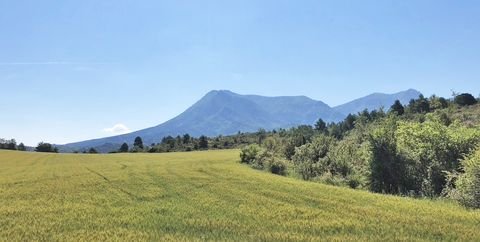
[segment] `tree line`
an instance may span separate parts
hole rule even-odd
[[[283,132],[268,132],[264,141],[248,145],[241,149],[240,161],[258,169],[267,170],[276,174],[297,177],[301,179],[381,193],[430,198],[443,197],[454,199],[467,206],[480,208],[480,137],[479,119],[480,108],[469,108],[479,102],[470,93],[457,94],[452,100],[435,96],[426,98],[422,95],[412,100],[406,105],[402,105],[397,99],[388,110],[370,111],[366,110],[357,114],[350,114],[342,122],[326,124],[321,118],[314,126],[303,125]]]

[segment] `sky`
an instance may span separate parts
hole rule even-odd
[[[411,88],[417,89],[428,96],[432,94],[450,97],[453,91],[480,95],[480,0],[412,0],[399,1],[381,0],[344,1],[300,0],[234,0],[230,1],[144,0],[42,0],[0,0],[0,92],[3,102],[0,106],[0,137],[13,138],[28,145],[35,145],[41,141],[59,144],[114,135],[157,125],[179,114],[211,90],[227,89],[242,94],[255,94],[271,96],[305,95],[333,106],[376,92],[393,93]]]

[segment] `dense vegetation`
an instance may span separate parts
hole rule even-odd
[[[145,153],[100,155],[38,153],[28,152],[0,151],[0,240],[16,241],[201,241],[379,241],[474,241],[480,238],[478,226],[480,211],[469,211],[451,202],[412,199],[383,195],[292,179],[257,171],[238,163],[239,150],[152,154]]]
[[[320,119],[314,126],[302,126],[285,131],[269,132],[256,144],[250,144],[242,149],[241,160],[255,168],[268,170],[277,174],[286,174],[308,180],[383,193],[429,198],[446,197],[453,198],[470,207],[479,207],[480,197],[477,192],[480,184],[480,160],[474,154],[479,153],[480,137],[479,118],[480,110],[476,100],[469,94],[459,94],[452,101],[434,96],[427,98],[420,96],[405,106],[396,101],[386,113],[382,110],[370,112],[366,110],[356,115],[351,114],[343,122],[327,124]]]

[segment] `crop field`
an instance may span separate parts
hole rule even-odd
[[[259,171],[238,163],[238,150],[156,154],[118,154],[106,155],[52,154],[0,151],[0,241],[35,240],[49,241],[136,240],[236,240],[292,241],[297,240],[381,240],[385,241],[400,240],[480,240],[480,212],[467,210],[453,203],[444,201],[419,200],[375,194],[330,186],[278,176]]]

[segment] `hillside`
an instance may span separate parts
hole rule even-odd
[[[0,237],[11,241],[24,240],[74,240],[153,240],[157,241],[174,240],[257,240],[277,241],[284,240],[344,240],[410,241],[414,240],[445,241],[472,241],[480,238],[479,222],[480,213],[466,210],[454,204],[440,201],[420,200],[375,194],[302,181],[264,173],[238,163],[238,150],[187,153],[91,155],[57,154],[0,151],[0,189],[2,196],[0,200]]]
[[[164,137],[169,135],[175,136],[187,133],[195,137],[202,135],[213,136],[234,134],[238,132],[254,132],[261,128],[268,130],[282,128],[287,128],[305,124],[312,125],[320,118],[327,122],[336,122],[345,118],[345,112],[356,112],[367,108],[371,110],[390,105],[398,98],[403,101],[411,98],[418,97],[418,91],[410,90],[395,94],[374,94],[334,109],[322,102],[303,96],[268,97],[256,95],[241,95],[225,90],[208,92],[204,97],[178,116],[164,123],[157,126],[122,135],[67,144],[61,147],[62,151],[67,152],[95,147],[102,152],[107,152],[117,148],[124,142],[131,144],[136,136],[141,136],[146,144],[157,143]]]
[[[364,110],[364,109],[373,110],[378,109],[382,107],[387,111],[396,100],[400,100],[401,103],[405,105],[412,99],[418,98],[421,93],[413,89],[408,90],[404,91],[393,94],[375,93],[369,95],[352,101],[338,106],[334,107],[334,110],[345,115],[351,114],[355,114]]]

